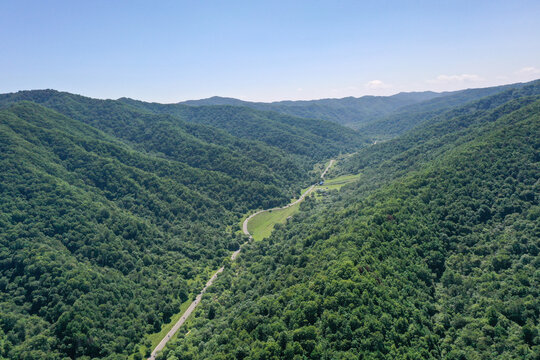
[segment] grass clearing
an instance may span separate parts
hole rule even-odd
[[[287,218],[297,212],[300,204],[297,204],[292,207],[264,212],[252,218],[248,224],[248,230],[255,240],[258,241],[265,239],[271,234],[274,228],[275,224],[286,222]],[[325,180],[324,185],[314,187],[314,193],[316,198],[323,196],[320,191],[340,190],[341,187],[345,185],[353,182],[359,179],[361,175],[357,174],[355,175],[345,175],[334,178],[333,179]],[[310,188],[308,187],[302,190],[302,195]]]
[[[262,213],[254,217],[249,221],[248,226],[248,230],[255,240],[258,241],[262,240],[266,238],[270,235],[274,228],[277,223],[285,223],[288,217],[293,215],[294,213],[298,211],[300,203],[293,206],[283,209],[268,211]]]
[[[358,174],[354,175],[345,175],[341,176],[331,179],[325,180],[325,184],[321,187],[332,185],[344,185],[351,182],[355,181],[360,178],[361,174]]]
[[[316,199],[320,199],[325,194],[321,194],[326,191],[337,190],[339,191],[343,186],[351,183],[359,179],[362,174],[358,174],[354,175],[345,175],[334,178],[333,179],[325,180],[324,185],[319,185],[315,187],[314,193]]]

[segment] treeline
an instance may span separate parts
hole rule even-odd
[[[516,89],[512,89],[445,111],[437,117],[427,117],[422,125],[396,138],[362,149],[342,163],[340,169],[341,173],[354,173],[363,172],[369,175],[370,181],[357,184],[366,188],[372,188],[413,171],[421,169],[426,163],[441,156],[456,146],[472,140],[497,127],[496,120],[540,98],[540,81],[536,81]],[[425,116],[424,112],[420,112],[418,116]]]
[[[321,119],[331,121],[345,126],[349,126],[354,128],[370,122],[378,118],[389,114],[403,107],[422,102],[442,95],[434,92],[427,91],[423,92],[400,93],[392,96],[364,96],[357,98],[353,97],[310,100],[288,101],[288,100],[269,103],[241,101],[237,99],[216,97],[198,100],[191,100],[181,103],[194,106],[207,105],[228,105],[249,107],[254,109],[266,111],[271,111],[292,116],[311,119]]]
[[[401,107],[392,113],[386,116],[381,116],[366,124],[361,125],[357,127],[358,131],[368,137],[376,139],[391,139],[404,133],[423,123],[433,121],[437,121],[440,116],[447,116],[449,111],[484,98],[493,96],[500,93],[504,93],[508,94],[515,90],[519,92],[522,87],[533,84],[535,82],[525,83],[520,83],[486,88],[470,89],[446,93],[442,93],[432,99]]]
[[[484,88],[462,90],[438,93],[429,91],[419,92],[404,92],[390,96],[364,96],[357,98],[353,97],[293,101],[281,101],[268,103],[244,101],[232,98],[214,97],[198,100],[191,100],[178,104],[165,105],[168,110],[181,109],[183,104],[194,106],[209,105],[230,105],[238,107],[247,107],[259,110],[271,111],[292,116],[311,119],[321,119],[330,121],[359,130],[362,135],[376,139],[388,139],[401,134],[422,122],[458,106],[511,89],[518,89],[527,84],[518,83],[506,85]],[[139,105],[155,109],[164,109],[163,105],[157,104],[139,103]],[[129,99],[122,99],[128,102],[133,101]]]

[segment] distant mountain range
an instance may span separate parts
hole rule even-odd
[[[215,96],[207,99],[185,101],[180,103],[193,106],[212,105],[227,105],[248,107],[260,110],[273,111],[293,116],[332,121],[353,128],[362,130],[366,127],[366,133],[373,137],[387,137],[377,130],[387,130],[388,125],[375,125],[379,122],[386,124],[390,122],[398,122],[404,115],[408,117],[413,113],[425,112],[445,109],[462,104],[512,88],[519,88],[525,84],[514,84],[484,88],[463,90],[450,92],[404,92],[391,96],[377,96],[349,97],[337,99],[327,99],[299,101],[257,102],[244,101],[232,98]],[[408,129],[411,125],[404,125],[403,129]],[[407,119],[408,122],[415,123],[412,119]]]
[[[245,106],[261,110],[274,111],[290,115],[308,118],[324,119],[335,122],[351,127],[356,127],[378,117],[389,114],[396,110],[405,106],[432,99],[442,95],[434,92],[412,92],[410,93],[401,93],[391,96],[364,96],[359,98],[349,97],[338,99],[327,99],[300,101],[282,101],[269,103],[257,102],[249,102],[231,98],[219,97],[212,97],[207,99],[186,101],[182,104],[193,105],[224,105]]]

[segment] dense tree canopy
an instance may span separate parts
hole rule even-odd
[[[523,86],[522,83],[484,88],[463,90],[438,93],[429,91],[421,92],[404,92],[391,96],[375,96],[349,97],[337,99],[329,99],[290,101],[280,101],[269,103],[243,101],[231,98],[215,97],[204,99],[187,101],[183,103],[164,106],[157,104],[143,104],[147,107],[151,107],[156,110],[165,108],[170,111],[182,108],[181,104],[196,105],[229,105],[247,107],[260,110],[273,111],[283,114],[305,118],[327,120],[359,130],[361,134],[378,139],[387,139],[411,129],[415,125],[452,108],[458,106],[511,89],[517,89]]]
[[[28,359],[93,358],[124,358],[134,353],[146,334],[158,331],[190,296],[200,290],[207,278],[245,239],[236,233],[235,225],[248,210],[284,204],[310,180],[310,171],[317,159],[361,146],[362,139],[355,135],[343,147],[334,133],[326,142],[307,138],[302,143],[310,152],[285,150],[268,143],[232,135],[216,127],[185,121],[169,115],[155,115],[119,102],[96,100],[54,91],[36,91],[1,96],[0,124],[0,358]],[[230,115],[213,108],[216,117]],[[340,131],[341,127],[333,125],[330,130]]]
[[[489,107],[471,117],[460,117],[443,120],[449,131],[431,135],[430,140],[448,143],[444,150],[435,148],[410,159],[408,172],[400,173],[404,155],[366,166],[360,182],[318,202],[311,198],[302,205],[302,212],[284,226],[280,226],[267,241],[252,244],[233,266],[227,270],[206,296],[188,335],[180,337],[162,356],[168,359],[398,359],[438,358],[453,359],[536,359],[540,353],[539,321],[540,211],[539,203],[540,151],[540,101],[525,98],[513,100],[496,108]],[[378,178],[379,171],[398,172],[386,182]],[[460,120],[478,128],[462,131]],[[363,153],[384,151],[385,147],[374,146]],[[425,126],[426,138],[430,133],[430,125]],[[445,136],[454,133],[453,143]],[[378,186],[365,186],[373,180]]]
[[[127,359],[138,353],[148,334],[159,331],[184,302],[198,292],[214,270],[224,264],[225,270],[208,291],[185,329],[160,356],[169,360],[192,359],[536,359],[540,353],[539,301],[540,235],[540,82],[513,87],[463,105],[468,94],[412,109],[397,138],[365,148],[364,137],[339,125],[235,106],[198,106],[149,104],[128,100],[98,100],[49,90],[0,95],[0,359]],[[359,174],[358,181],[318,198],[308,197],[301,205],[301,211],[264,241],[249,243],[236,262],[225,261],[246,239],[237,232],[239,220],[251,210],[285,204],[318,175],[312,171],[314,164],[348,151],[357,153],[343,157],[334,173]]]

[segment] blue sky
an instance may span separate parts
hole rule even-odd
[[[453,1],[449,0],[413,1],[316,1],[233,1],[49,1],[3,0],[0,4],[0,93],[29,89],[53,88],[99,98],[116,98],[124,96],[150,101],[171,102],[219,95],[259,101],[393,94],[402,91],[434,90],[439,91],[496,85],[540,78],[540,1]]]

